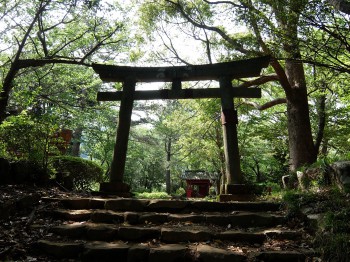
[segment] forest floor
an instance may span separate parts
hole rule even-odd
[[[68,192],[64,192],[55,187],[49,187],[45,188],[25,185],[8,185],[4,186],[0,186],[0,261],[48,261],[48,260],[32,257],[30,257],[32,245],[46,234],[44,228],[49,228],[56,222],[50,219],[41,218],[39,215],[40,211],[46,208],[48,204],[41,201],[41,197],[64,198],[78,196],[80,197],[88,194]],[[34,221],[39,220],[44,227],[36,229],[31,227]]]

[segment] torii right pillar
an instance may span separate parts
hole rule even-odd
[[[221,102],[221,106],[222,108],[221,117],[223,129],[224,149],[226,169],[225,178],[225,183],[221,185],[220,201],[245,201],[252,200],[253,196],[247,185],[243,184],[243,178],[240,166],[240,159],[238,143],[237,129],[238,119],[237,112],[234,107],[231,79],[227,78],[220,78]]]

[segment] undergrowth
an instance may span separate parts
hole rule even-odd
[[[322,214],[318,227],[315,233],[314,244],[314,248],[318,251],[322,261],[330,261],[345,262],[350,261],[350,225],[349,221],[350,211],[350,202],[349,195],[347,195],[336,188],[328,188],[328,189],[309,191],[299,191],[295,190],[286,192],[283,197],[283,200],[287,208],[287,217],[299,217],[303,215],[303,210],[307,210],[315,214]]]

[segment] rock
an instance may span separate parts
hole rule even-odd
[[[333,172],[335,182],[340,189],[347,193],[350,193],[350,161],[338,161],[340,162],[336,162],[331,165],[331,168]]]
[[[168,217],[168,221],[171,222],[185,222],[200,223],[205,222],[205,216],[200,214],[196,215],[190,214],[170,214]]]
[[[165,212],[180,211],[186,208],[189,204],[189,202],[188,201],[174,200],[151,200],[148,205],[148,209],[152,211]]]
[[[226,240],[243,243],[247,243],[256,244],[256,243],[260,244],[264,242],[266,238],[266,236],[262,233],[254,233],[239,231],[234,230],[230,230],[230,231],[221,232],[218,236],[218,238],[222,240]]]
[[[135,227],[120,227],[118,233],[119,238],[123,240],[134,241],[139,241],[156,238],[159,238],[160,234],[160,229],[158,228],[153,228]]]
[[[223,214],[219,214],[220,213],[216,214],[208,214],[205,216],[206,220],[206,223],[215,225],[226,226],[230,223],[230,220],[228,216]]]
[[[84,210],[64,210],[58,209],[50,212],[50,216],[51,215],[56,218],[60,219],[64,219],[74,221],[82,221],[90,219],[90,217],[92,213],[92,211],[83,209]]]
[[[265,251],[267,252],[262,252],[257,255],[256,257],[259,261],[263,261],[267,262],[272,261],[294,262],[302,262],[306,261],[307,256],[306,255],[307,251],[302,253],[297,251]]]
[[[150,252],[148,261],[157,262],[165,262],[163,261],[170,262],[180,262],[185,261],[187,248],[185,246],[177,244],[170,244],[166,245],[163,245],[157,248],[154,248],[150,249]]]
[[[124,221],[130,224],[131,225],[138,224],[139,222],[139,214],[135,212],[124,212]]]
[[[231,251],[227,251],[222,249],[217,248],[206,245],[199,245],[197,248],[198,255],[199,261],[206,262],[218,262],[216,261],[225,262],[238,262],[245,261],[246,257],[245,256]]]
[[[92,198],[90,199],[89,208],[92,209],[104,209],[106,200],[105,199],[97,198]]]
[[[102,261],[106,262],[111,261],[127,261],[128,253],[129,246],[122,243],[116,243],[96,242],[92,242],[85,245],[85,250],[81,258],[82,261]]]
[[[61,202],[65,208],[71,209],[75,209],[79,210],[88,209],[90,208],[90,199],[88,198],[71,198],[69,199],[62,199]]]
[[[148,261],[148,257],[150,252],[150,248],[146,245],[142,244],[137,244],[135,245],[130,247],[128,253],[128,262],[144,262]]]
[[[139,223],[146,223],[157,224],[161,224],[167,222],[168,222],[168,214],[156,213],[144,213],[140,215],[139,216]]]
[[[107,200],[105,204],[105,209],[108,209],[116,211],[144,211],[149,202],[148,200],[143,200],[129,199],[119,198],[121,199]]]
[[[95,240],[108,241],[116,239],[118,234],[118,228],[112,225],[108,224],[89,224],[87,227],[86,235],[88,240]]]
[[[284,240],[298,240],[302,238],[302,233],[297,231],[285,230],[281,230],[275,229],[273,230],[266,230],[263,232],[266,236],[266,237],[270,239]]]
[[[114,211],[104,210],[100,210],[98,211],[94,211],[91,215],[91,219],[93,222],[100,223],[122,223],[124,220],[124,214],[115,212]]]
[[[49,232],[57,234],[61,236],[65,236],[71,238],[81,238],[85,235],[86,231],[86,225],[79,223],[75,223],[73,224],[68,224],[64,225],[56,226],[50,229]]]
[[[161,240],[167,243],[171,243],[192,242],[202,242],[211,240],[213,238],[213,234],[211,232],[203,230],[184,230],[173,228],[162,228],[161,231]]]

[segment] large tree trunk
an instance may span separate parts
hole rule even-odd
[[[290,162],[290,170],[294,171],[298,168],[304,165],[310,164],[316,161],[317,155],[313,142],[312,133],[309,115],[309,111],[307,91],[303,66],[302,64],[294,61],[286,61],[286,74],[291,87],[287,93],[286,91],[287,99],[287,105],[288,127],[289,140]]]

